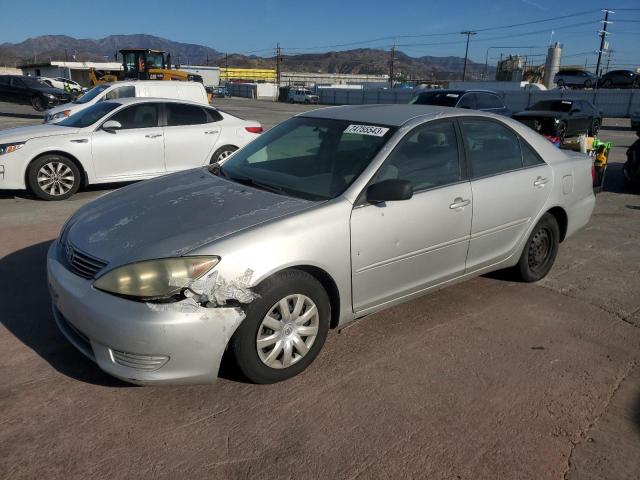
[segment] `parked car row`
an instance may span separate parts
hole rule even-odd
[[[34,195],[46,200],[60,200],[70,197],[82,186],[92,184],[140,180],[176,171],[219,162],[258,136],[263,131],[259,123],[243,120],[209,106],[206,102],[196,102],[166,98],[135,97],[134,93],[153,91],[154,86],[129,85],[107,84],[97,87],[85,97],[91,99],[74,111],[75,104],[62,106],[67,116],[60,120],[55,112],[47,117],[55,123],[11,129],[0,132],[0,189],[29,189]],[[177,87],[174,97],[192,90],[191,85],[203,88],[201,84],[188,82],[149,82]],[[108,97],[110,91],[119,95]],[[132,94],[119,96],[120,92]]]
[[[554,81],[558,87],[587,88],[592,88],[596,87],[603,88],[640,88],[640,74],[631,70],[613,70],[606,73],[600,78],[588,71],[580,69],[565,69],[556,74]]]
[[[25,105],[31,105],[36,111],[40,112],[60,104],[66,103],[71,101],[73,97],[70,93],[58,88],[54,88],[48,83],[41,79],[29,76],[7,75],[0,75],[0,101]]]

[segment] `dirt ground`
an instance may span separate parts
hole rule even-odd
[[[338,332],[332,331],[320,356],[304,374],[278,385],[260,386],[244,383],[228,364],[215,385],[184,387],[136,387],[110,378],[73,348],[57,330],[51,316],[45,276],[45,251],[66,218],[81,205],[114,186],[90,189],[65,202],[38,202],[23,192],[0,192],[0,478],[214,478],[368,479],[373,478],[483,479],[640,479],[640,196],[623,192],[620,165],[626,148],[634,139],[627,120],[609,119],[600,136],[616,143],[605,191],[598,196],[596,210],[589,226],[561,245],[557,262],[548,278],[538,284],[517,284],[499,275],[481,277],[366,318]],[[270,126],[306,107],[233,99],[220,101],[221,108]],[[41,121],[26,109],[0,104],[0,128]]]

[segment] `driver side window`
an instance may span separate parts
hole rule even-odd
[[[453,122],[448,121],[433,123],[428,123],[419,127],[408,133],[398,146],[392,152],[376,175],[375,182],[391,179],[408,180],[412,182],[414,191],[425,190],[459,182],[461,177],[457,136]]]
[[[152,128],[158,126],[158,108],[157,104],[151,103],[141,103],[126,108],[113,115],[109,120],[118,121],[122,126],[121,130],[141,128]]]

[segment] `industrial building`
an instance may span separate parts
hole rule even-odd
[[[123,69],[121,62],[86,62],[64,61],[48,61],[46,62],[23,65],[19,67],[24,75],[49,77],[53,78],[57,77],[61,77],[73,80],[85,87],[89,87],[89,69],[113,71],[119,71]]]

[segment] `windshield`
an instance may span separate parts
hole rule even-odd
[[[147,56],[147,61],[146,66],[148,69],[153,68],[161,69],[165,68],[163,55],[159,53],[148,53]]]
[[[121,104],[116,102],[100,102],[81,111],[73,115],[58,123],[57,125],[69,127],[82,128],[92,125],[98,121],[111,111],[121,106]]]
[[[295,117],[275,127],[239,151],[222,164],[220,171],[221,175],[230,179],[287,195],[314,200],[326,200],[340,195],[354,182],[394,132],[395,128],[373,125],[366,125],[341,120]]]
[[[87,103],[95,98],[112,85],[110,84],[102,84],[104,85],[99,85],[90,90],[72,103],[81,104]]]
[[[410,104],[425,105],[433,105],[440,106],[455,107],[461,95],[460,93],[454,92],[425,92],[417,95],[409,102]]]
[[[530,110],[554,111],[561,112],[570,112],[573,103],[572,101],[550,100],[545,101],[540,101],[532,105],[529,109]]]

